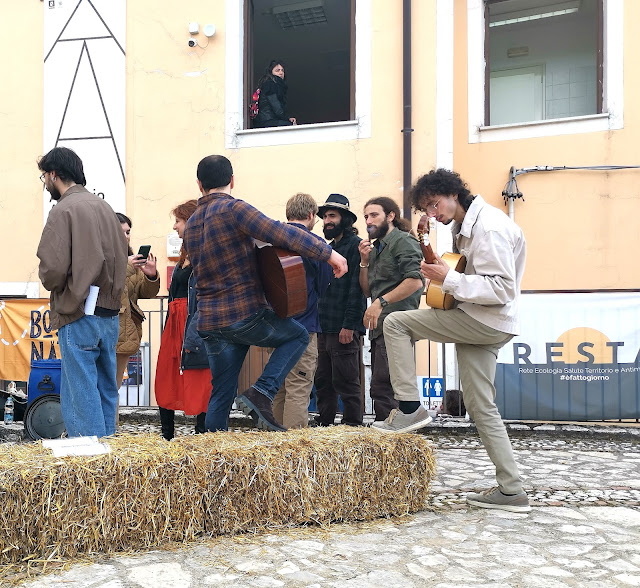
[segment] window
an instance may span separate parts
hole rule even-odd
[[[248,101],[271,60],[282,59],[285,65],[285,71],[288,88],[287,99],[287,109],[290,116],[295,116],[299,124],[309,124],[353,120],[355,116],[353,79],[355,23],[354,18],[355,0],[246,0],[245,43],[245,58],[247,77],[244,96],[248,111]],[[245,128],[251,128],[250,122],[245,117]]]
[[[471,142],[563,134],[622,128],[622,40],[623,6],[621,2],[605,0],[468,0],[469,72],[469,137]]]
[[[226,147],[231,148],[356,139],[370,137],[371,130],[371,0],[226,0],[226,46],[225,73]],[[287,107],[289,116],[295,116],[300,126],[252,129],[248,113],[251,96],[270,60],[276,58],[285,61],[288,90]]]
[[[487,0],[485,11],[486,59],[489,82],[485,87],[489,109],[486,126],[596,114],[602,110],[602,77],[601,22],[602,0],[574,0],[562,2],[550,2],[546,0]]]

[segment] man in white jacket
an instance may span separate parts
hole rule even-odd
[[[391,382],[398,401],[414,401],[419,398],[411,341],[427,339],[435,342],[455,342],[465,406],[473,419],[489,456],[496,467],[497,488],[467,495],[467,502],[474,506],[529,513],[530,508],[506,430],[496,406],[494,381],[498,351],[518,333],[518,302],[526,255],[526,243],[522,230],[503,212],[487,203],[479,196],[473,196],[457,173],[438,168],[421,177],[412,189],[411,198],[412,206],[445,225],[452,223],[454,251],[465,256],[467,261],[464,274],[453,270],[439,256],[433,264],[422,262],[421,271],[425,278],[442,282],[442,290],[455,298],[458,307],[450,310],[425,309],[392,313],[384,323],[384,335],[387,345]],[[393,419],[373,424],[378,430],[400,432],[412,429],[405,415],[395,414]]]

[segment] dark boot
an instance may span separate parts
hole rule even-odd
[[[161,428],[162,436],[169,442],[174,436],[174,411],[160,407],[159,406],[159,411],[161,424]]]
[[[257,428],[270,431],[286,431],[287,429],[280,425],[273,416],[272,409],[272,400],[259,392],[250,386],[241,396],[237,397],[236,402],[245,415],[251,416]]]
[[[206,432],[205,421],[206,416],[206,412],[202,412],[197,415],[196,418],[195,433],[197,434],[201,434]]]

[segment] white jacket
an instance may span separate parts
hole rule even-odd
[[[519,328],[518,305],[522,277],[524,272],[526,255],[526,242],[522,230],[504,212],[486,203],[479,194],[474,199],[461,224],[454,221],[452,230],[455,252],[465,255],[467,262],[464,275],[450,269],[443,283],[442,291],[452,294],[458,302],[458,308],[481,323],[505,333],[517,335]]]

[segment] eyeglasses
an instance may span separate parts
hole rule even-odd
[[[428,211],[430,210],[435,212],[437,209],[439,203],[442,199],[441,197],[439,200],[434,203],[428,204],[426,207],[426,211]]]
[[[48,172],[45,172],[41,174],[39,178],[42,183],[45,184],[45,174]]]

